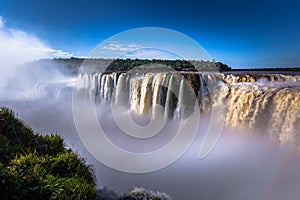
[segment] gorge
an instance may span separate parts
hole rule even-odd
[[[213,70],[207,71],[169,70],[161,71],[126,71],[120,70],[114,71],[96,70],[99,65],[95,65],[91,70],[77,69],[65,63],[63,70],[54,63],[48,66],[37,62],[37,68],[27,68],[23,71],[18,71],[18,83],[12,78],[7,86],[7,90],[1,93],[1,105],[12,108],[20,118],[42,134],[58,132],[65,140],[67,145],[87,159],[94,167],[99,186],[106,186],[120,192],[125,192],[135,186],[139,186],[155,190],[162,190],[170,195],[175,199],[215,199],[234,200],[245,199],[249,200],[258,199],[281,200],[284,195],[295,199],[298,198],[298,188],[300,177],[298,171],[300,160],[297,151],[299,147],[299,95],[300,90],[299,81],[300,77],[298,71],[225,71]],[[190,146],[176,162],[162,169],[149,173],[136,174],[120,172],[101,163],[86,147],[79,136],[74,119],[74,108],[72,104],[75,90],[82,99],[95,105],[95,110],[99,123],[112,143],[129,152],[143,153],[148,152],[154,152],[172,141],[180,123],[195,113],[199,113],[199,123],[195,138]],[[139,131],[136,139],[119,128],[112,111],[115,107],[120,115],[129,112],[134,122],[141,127],[146,126],[153,120],[161,117],[161,121],[166,121],[166,127],[158,134],[150,137],[146,131]],[[224,128],[218,141],[211,153],[204,160],[199,160],[197,156],[210,122],[214,117],[221,118]],[[83,104],[82,111],[83,123],[89,125],[92,116],[85,116],[84,110],[88,108]],[[224,113],[210,114],[217,108],[224,108]],[[116,158],[115,154],[108,151],[103,151],[108,157]],[[54,76],[50,76],[48,67],[58,72]],[[92,138],[97,145],[101,148],[101,141]],[[126,163],[128,159],[119,158],[119,163]],[[83,133],[89,135],[91,128]],[[32,73],[37,69],[39,73]]]

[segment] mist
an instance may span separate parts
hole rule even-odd
[[[73,54],[64,51],[51,48],[48,44],[37,36],[19,29],[8,27],[6,26],[5,19],[0,16],[0,70],[2,75],[0,81],[0,89],[1,101],[6,100],[22,100],[39,98],[41,96],[46,96],[45,91],[39,91],[40,87],[44,87],[51,82],[59,82],[64,80],[64,75],[57,69],[55,65],[43,66],[38,66],[32,62],[41,59],[59,57],[69,57]]]
[[[213,199],[236,200],[244,199],[248,200],[259,199],[265,200],[298,199],[298,187],[300,183],[300,175],[297,170],[300,165],[299,156],[290,150],[290,145],[282,146],[272,143],[265,137],[253,134],[247,130],[229,129],[224,129],[220,139],[214,149],[205,159],[199,160],[197,155],[205,134],[209,120],[209,116],[203,116],[200,122],[196,139],[188,150],[182,157],[170,166],[154,172],[138,174],[119,172],[102,164],[90,154],[80,140],[74,123],[72,111],[72,88],[64,83],[65,87],[59,86],[61,95],[55,96],[50,92],[47,97],[23,100],[17,99],[1,101],[1,106],[6,106],[12,108],[18,116],[37,131],[43,134],[58,133],[66,140],[66,144],[82,156],[86,158],[88,163],[93,165],[97,178],[99,186],[105,186],[115,190],[120,193],[125,192],[135,186],[139,186],[154,190],[164,191],[169,194],[175,199]],[[100,122],[113,141],[121,147],[128,143],[118,137],[120,130],[114,122],[113,116],[106,105],[102,105],[97,109]],[[133,148],[128,145],[129,150],[139,151],[145,151],[142,146]],[[174,130],[173,125],[163,131]],[[157,146],[157,142],[152,141],[149,145]],[[28,77],[33,72],[28,72]]]

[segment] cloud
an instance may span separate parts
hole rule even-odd
[[[0,15],[0,69],[1,75],[0,84],[0,94],[1,98],[0,105],[2,100],[33,99],[41,94],[35,92],[41,90],[40,84],[46,84],[61,79],[66,78],[56,69],[56,65],[36,67],[33,65],[21,65],[24,63],[34,60],[46,58],[63,57],[69,57],[73,54],[62,50],[52,48],[39,38],[34,35],[21,30],[6,27],[3,19]]]
[[[128,58],[134,59],[135,58],[144,59],[171,59],[169,60],[177,59],[181,59],[183,58],[171,52],[165,50],[153,48],[140,48],[142,49],[138,49],[128,52],[123,56],[121,57]]]
[[[122,52],[127,51],[132,51],[137,49],[141,47],[141,46],[134,44],[127,44],[121,43],[117,41],[113,41],[106,44],[101,48],[104,50],[109,50]]]
[[[112,55],[116,54],[118,55],[117,57],[124,58],[128,58],[135,59],[133,58],[148,59],[181,59],[181,57],[171,52],[162,49],[152,48],[146,48],[141,45],[135,44],[130,44],[122,43],[118,41],[110,41],[108,42],[107,42],[101,47],[102,51],[106,52],[109,55],[113,57]]]
[[[9,66],[19,64],[33,60],[45,58],[62,57],[68,57],[72,56],[72,53],[66,52],[62,50],[53,49],[38,37],[21,30],[10,28],[5,27],[5,24],[3,19],[0,15],[0,61],[2,65]]]
[[[2,17],[0,15],[0,29],[4,27],[4,22]]]

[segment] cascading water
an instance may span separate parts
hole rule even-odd
[[[197,102],[200,113],[208,113],[212,106],[217,106],[217,104],[224,104],[227,110],[225,122],[228,127],[237,128],[248,128],[253,131],[259,130],[269,135],[271,139],[280,143],[292,142],[297,143],[300,127],[300,94],[299,75],[265,74],[233,74],[211,73],[184,73],[174,72],[170,73],[128,73],[119,74],[115,73],[109,74],[79,74],[78,79],[81,88],[85,90],[86,95],[96,97],[96,102],[106,101],[125,106],[136,113],[142,115],[146,115],[150,112],[151,117],[155,117],[157,113],[155,105],[159,104],[164,107],[164,117],[177,120],[195,111],[195,105]],[[197,97],[193,98],[192,93]]]

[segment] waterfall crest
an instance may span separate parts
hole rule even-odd
[[[226,117],[225,122],[227,126],[234,128],[248,128],[251,130],[259,130],[268,134],[272,140],[281,143],[298,140],[300,127],[300,75],[266,74],[230,74],[214,73],[172,72],[170,73],[128,73],[116,74],[118,73],[104,74],[99,73],[91,74],[78,74],[78,84],[86,97],[93,97],[98,102],[109,102],[113,104],[123,105],[138,114],[143,115],[158,116],[157,112],[156,105],[161,105],[164,109],[164,117],[170,119],[179,120],[196,111],[203,113],[209,113],[214,105],[222,104],[226,107]]]

